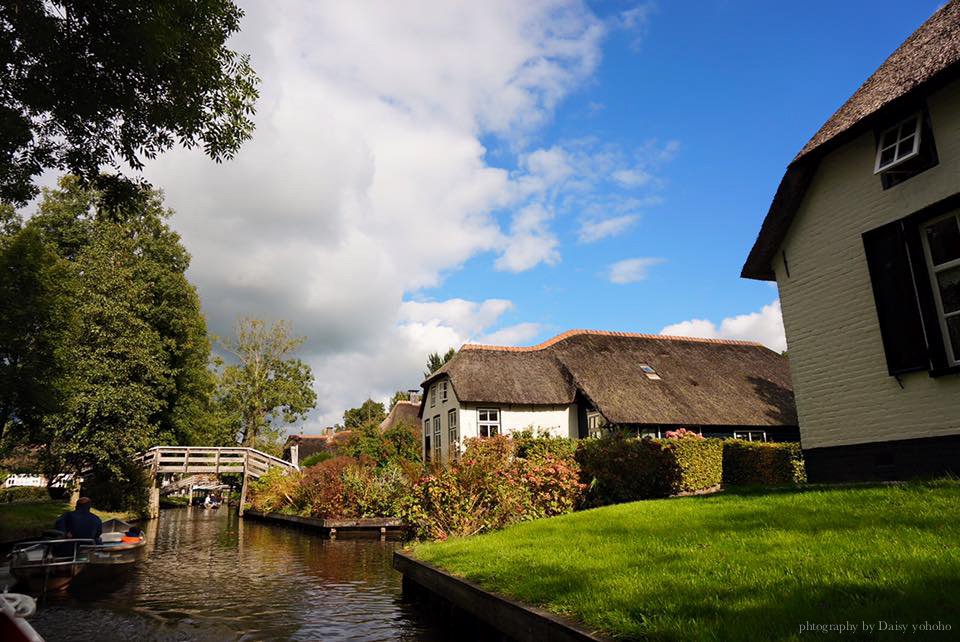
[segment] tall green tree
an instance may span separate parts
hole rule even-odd
[[[429,354],[427,360],[427,368],[424,373],[424,377],[428,377],[438,370],[455,356],[457,352],[455,348],[451,347],[447,352],[442,355],[440,353],[436,352]]]
[[[11,208],[2,214],[4,224],[0,226],[0,300],[3,310],[0,320],[0,455],[4,445],[13,446],[9,437],[15,437],[19,443],[41,443],[45,417],[57,411],[62,400],[62,354],[63,336],[69,325],[70,310],[65,304],[62,284],[69,276],[64,265],[36,228],[23,229]]]
[[[14,421],[6,422],[22,441],[44,446],[47,473],[93,469],[98,480],[111,487],[136,489],[141,481],[135,454],[157,443],[197,443],[208,430],[213,381],[207,367],[211,352],[197,294],[185,276],[190,257],[165,220],[170,216],[157,192],[144,191],[121,208],[108,213],[98,206],[103,195],[85,188],[77,177],[66,177],[57,190],[46,190],[37,213],[3,244],[3,261],[15,264],[22,274],[11,288],[35,293],[28,298],[38,305],[16,303],[5,289],[1,294],[18,314],[0,318],[0,332],[6,345],[25,345],[22,362],[40,362],[49,357],[54,377],[23,371],[33,388],[53,387],[42,410],[42,421],[24,422],[26,403],[13,410]],[[0,379],[0,398],[19,398],[6,382]],[[48,345],[33,339],[30,333],[47,338]]]
[[[234,363],[226,364],[219,360],[216,397],[222,422],[241,444],[271,451],[276,449],[278,440],[287,424],[292,424],[305,418],[316,402],[316,395],[313,389],[313,375],[309,366],[292,355],[305,339],[292,336],[289,322],[279,321],[268,327],[263,320],[252,318],[241,318],[236,325],[235,337],[221,341],[222,348],[233,357]]]
[[[376,402],[369,398],[358,407],[346,410],[344,414],[344,428],[349,429],[355,429],[365,424],[370,424],[379,425],[386,417],[386,411],[383,403]]]
[[[229,36],[238,32],[243,12],[230,0],[140,0],[133,2],[110,0],[10,0],[0,4],[0,152],[0,201],[23,204],[37,193],[32,179],[45,169],[57,168],[80,176],[85,183],[101,188],[109,204],[137,193],[134,185],[118,174],[123,165],[139,170],[144,162],[175,145],[200,146],[216,162],[232,157],[252,132],[258,80],[247,57],[227,47]],[[101,175],[103,166],[113,166],[118,173],[111,176]]]

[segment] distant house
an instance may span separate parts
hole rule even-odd
[[[424,381],[420,421],[423,428],[423,457],[445,462],[458,455],[466,438],[503,434],[530,428],[569,438],[584,438],[616,425],[641,435],[662,436],[665,431],[683,427],[701,432],[704,436],[733,437],[755,440],[797,440],[799,436],[788,364],[784,357],[756,343],[653,335],[574,330],[532,347],[501,347],[465,344],[450,361]]]
[[[778,282],[808,475],[812,481],[906,478],[960,471],[960,35],[960,2],[947,3],[905,41],[820,129],[787,168],[741,276]]]
[[[387,430],[393,427],[401,424],[405,424],[415,429],[419,437],[420,434],[420,423],[419,418],[420,400],[398,400],[380,425],[380,430]]]
[[[332,428],[326,428],[322,434],[299,434],[289,436],[283,447],[283,459],[298,465],[306,458],[319,452],[335,450],[337,446],[344,444],[349,438],[351,431],[345,430],[337,432]]]

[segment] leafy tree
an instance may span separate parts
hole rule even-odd
[[[397,390],[391,398],[389,403],[388,412],[392,410],[396,405],[398,401],[408,401],[410,398],[410,393],[406,391]]]
[[[230,36],[238,31],[243,12],[230,0],[116,2],[111,0],[14,0],[0,4],[0,173],[0,201],[25,204],[37,191],[31,180],[45,169],[58,168],[80,176],[84,182],[107,191],[108,202],[136,195],[136,186],[119,175],[101,176],[102,166],[142,168],[144,159],[150,159],[178,143],[188,147],[200,146],[216,162],[232,157],[251,134],[258,81],[247,56],[237,54],[225,45]]]
[[[429,354],[427,360],[427,369],[424,373],[424,377],[428,377],[438,370],[455,356],[457,352],[452,346],[445,354],[441,355],[437,352]]]
[[[63,370],[59,348],[63,342],[62,337],[68,323],[69,311],[64,302],[60,284],[67,278],[66,271],[55,253],[35,227],[21,229],[12,217],[0,233],[0,298],[5,312],[0,316],[0,444],[14,445],[4,438],[9,432],[21,443],[41,442],[44,417],[57,411],[61,400],[61,377]]]
[[[8,286],[31,294],[22,302],[5,290],[0,294],[16,313],[0,320],[3,345],[20,346],[20,364],[40,363],[49,358],[49,370],[22,368],[20,385],[49,392],[31,421],[30,406],[6,379],[0,379],[0,399],[21,399],[13,411],[14,421],[7,420],[18,441],[42,447],[45,472],[80,471],[92,466],[99,486],[119,490],[123,495],[106,499],[115,505],[138,497],[144,481],[134,455],[157,443],[195,443],[208,428],[212,381],[207,370],[210,349],[196,291],[184,276],[190,260],[178,237],[165,223],[170,214],[157,192],[145,191],[108,215],[100,208],[101,194],[85,188],[77,177],[66,177],[57,190],[45,190],[38,212],[2,245],[2,260],[14,266],[0,280],[17,276]]]
[[[360,427],[365,424],[379,425],[386,417],[386,412],[383,404],[368,398],[360,407],[349,409],[344,413],[344,429],[355,429]]]
[[[354,429],[347,442],[341,449],[341,454],[359,459],[368,458],[375,462],[379,466],[383,466],[389,463],[420,462],[420,446],[419,439],[414,428],[401,422],[385,430],[380,430],[379,423],[367,422]]]
[[[303,343],[304,337],[291,337],[291,325],[285,321],[279,321],[268,328],[262,319],[241,318],[236,325],[236,337],[221,342],[222,347],[236,359],[236,363],[225,365],[222,361],[218,361],[217,398],[221,417],[244,446],[274,448],[286,424],[291,424],[303,419],[315,405],[316,395],[313,389],[313,375],[309,366],[291,355],[295,349]]]

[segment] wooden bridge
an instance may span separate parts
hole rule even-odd
[[[160,446],[146,451],[142,456],[142,463],[150,472],[153,481],[149,501],[149,516],[153,518],[159,515],[160,488],[157,479],[157,475],[168,473],[178,473],[186,475],[201,474],[225,474],[229,473],[242,474],[243,478],[240,502],[240,514],[242,515],[250,478],[259,478],[273,466],[289,470],[298,470],[297,466],[289,462],[252,448],[234,447],[194,447]]]

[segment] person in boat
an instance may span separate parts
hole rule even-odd
[[[204,507],[206,508],[210,508],[213,503],[211,496],[207,494],[204,501]]]
[[[124,533],[121,541],[124,543],[138,543],[142,538],[143,530],[135,526],[132,526]]]
[[[76,503],[75,510],[64,513],[57,519],[55,528],[64,533],[67,538],[76,539],[91,539],[100,545],[102,532],[102,522],[100,518],[91,512],[92,502],[90,498],[82,497]]]

